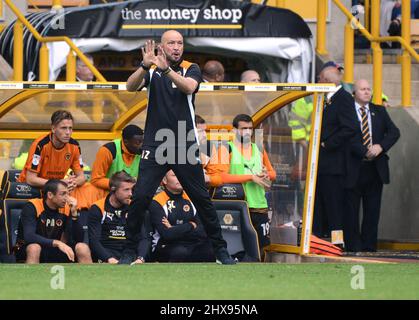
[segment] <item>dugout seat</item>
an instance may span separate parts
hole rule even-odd
[[[8,181],[13,182],[17,182],[18,177],[19,178],[21,171],[22,170],[9,170],[7,171],[8,175]]]
[[[3,197],[0,204],[0,257],[1,255],[0,261],[8,261],[13,255],[13,249],[16,243],[21,211],[29,199],[40,198],[41,194],[40,190],[25,183],[7,181],[4,188]]]
[[[256,262],[261,260],[257,234],[252,224],[247,202],[242,200],[213,200],[214,205],[221,225],[223,237],[227,243],[227,247],[229,254],[235,257],[238,257],[239,261],[252,261]]]
[[[245,200],[245,191],[242,184],[225,184],[218,187],[214,188],[210,191],[211,197],[211,199],[216,200]]]
[[[3,184],[4,179],[6,179],[5,177],[7,173],[8,172],[4,170],[0,170],[0,199],[3,199],[3,192],[5,184],[4,182]]]
[[[5,192],[6,191],[4,191],[8,182],[17,182],[17,180],[21,172],[21,170],[9,170],[3,171],[5,170],[0,170],[0,191],[1,199],[5,198],[3,196]]]

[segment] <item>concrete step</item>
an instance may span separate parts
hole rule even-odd
[[[416,104],[416,105],[412,107],[406,108],[407,113],[409,113],[412,118],[413,119],[415,120],[418,125],[419,125],[419,104]]]
[[[387,49],[383,50],[383,63],[386,64],[397,64],[400,60],[400,56],[402,55],[403,51],[399,49]],[[372,57],[372,51],[369,49],[355,49],[354,55],[354,59],[355,63],[368,63],[368,57],[367,59],[368,55],[371,62]],[[419,62],[414,59],[412,59],[412,64],[419,64]],[[416,49],[416,52],[419,52],[419,49]]]
[[[401,102],[401,98],[389,98],[389,102],[390,106],[395,107],[404,107],[406,106],[402,106]],[[412,99],[411,104],[412,102],[412,105],[408,107],[415,107],[415,110],[419,110],[419,99]]]
[[[399,80],[384,80],[383,83],[383,92],[385,92],[385,94],[394,98],[401,97],[401,81]],[[412,99],[419,99],[419,81],[411,81],[411,95]]]
[[[401,64],[383,64],[383,80],[401,80]],[[373,64],[360,64],[356,63],[354,66],[354,75],[355,79],[364,78],[372,78],[373,70]],[[412,64],[411,69],[411,78],[413,82],[419,80],[419,64]]]

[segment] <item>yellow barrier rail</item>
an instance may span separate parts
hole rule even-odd
[[[411,106],[411,56],[419,62],[419,55],[410,45],[410,0],[402,0],[402,37],[398,36],[392,36],[380,37],[379,33],[380,15],[380,0],[369,0],[367,4],[371,11],[371,20],[365,19],[371,29],[371,33],[363,26],[339,0],[332,0],[336,5],[348,19],[345,29],[345,72],[344,81],[348,83],[353,83],[353,69],[354,65],[353,61],[354,51],[353,40],[354,32],[354,28],[358,29],[364,37],[370,41],[373,54],[373,91],[378,94],[374,94],[374,103],[382,104],[382,50],[379,43],[384,42],[399,42],[403,48],[403,52],[401,60],[402,74],[402,106]],[[327,55],[326,42],[326,20],[327,0],[318,0],[317,37],[317,45],[316,50],[319,55]],[[368,17],[368,10],[366,14]]]
[[[14,78],[15,81],[22,81],[23,77],[23,41],[16,41],[16,39],[23,39],[23,25],[30,31],[37,41],[43,43],[40,52],[40,81],[48,81],[49,69],[49,60],[48,62],[49,55],[46,43],[50,42],[65,41],[70,48],[70,54],[75,53],[86,65],[92,72],[98,81],[103,82],[107,81],[83,53],[71,40],[71,39],[65,36],[51,37],[42,37],[38,32],[23,15],[10,0],[3,0],[15,15],[17,18],[14,28],[14,62],[13,60]],[[59,8],[61,4],[61,0],[54,0],[53,5]],[[67,72],[74,72],[74,66],[70,64],[67,68]]]

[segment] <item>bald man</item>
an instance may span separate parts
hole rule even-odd
[[[128,91],[135,91],[147,86],[148,94],[148,105],[139,175],[129,209],[127,224],[127,246],[119,263],[130,263],[136,260],[135,252],[145,214],[162,179],[169,170],[173,170],[178,179],[194,205],[214,248],[214,252],[218,262],[224,264],[234,264],[235,262],[228,253],[226,243],[222,236],[220,223],[206,187],[202,167],[199,158],[197,131],[195,124],[195,109],[194,104],[195,94],[199,89],[199,85],[202,80],[201,72],[198,65],[182,59],[184,44],[182,34],[174,30],[170,30],[163,33],[161,40],[161,44],[157,46],[157,54],[155,53],[156,45],[154,41],[148,40],[142,50],[142,61],[138,70],[133,73],[129,78],[126,85]]]
[[[94,77],[94,75],[92,72],[82,60],[78,58],[76,62],[76,77],[77,81],[84,82],[89,82],[93,81]],[[91,63],[92,64],[94,65],[94,61],[93,57],[89,54],[85,54],[85,55]]]
[[[320,83],[333,83],[337,86],[335,90],[326,94],[323,115],[321,137],[321,144],[319,156],[317,182],[313,228],[313,233],[320,237],[331,237],[333,243],[343,246],[343,205],[345,170],[345,164],[344,151],[345,143],[354,132],[355,125],[351,121],[351,117],[350,113],[353,108],[354,102],[353,97],[341,86],[341,72],[334,66],[330,66],[323,69],[320,73],[318,78]],[[327,228],[323,228],[326,223]]]
[[[364,251],[376,251],[381,199],[383,184],[389,184],[389,171],[387,151],[396,143],[400,136],[400,132],[389,117],[385,107],[374,105],[371,101],[372,90],[367,80],[360,79],[354,83],[354,94],[355,102],[352,108],[353,122],[356,127],[356,134],[346,146],[346,168],[347,172],[345,184],[345,202],[346,206],[344,224],[345,246],[347,251],[355,252]],[[360,230],[359,212],[361,200],[363,209],[362,221]]]
[[[241,75],[240,82],[247,83],[260,83],[261,81],[260,75],[254,70],[245,70]]]
[[[203,73],[202,71],[203,78],[205,82],[222,82],[224,81],[225,71],[223,65],[218,61],[214,60],[210,60],[205,63],[205,64],[203,68]]]

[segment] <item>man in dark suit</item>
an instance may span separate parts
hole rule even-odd
[[[383,184],[389,184],[389,169],[388,162],[389,158],[386,152],[396,143],[400,136],[399,130],[390,119],[385,107],[378,106],[370,102],[371,98],[371,88],[367,80],[357,80],[354,85],[355,104],[352,108],[352,121],[358,125],[355,135],[351,138],[346,147],[346,168],[347,172],[345,184],[345,208],[344,230],[346,251],[377,251],[377,238],[381,199]],[[363,215],[361,231],[359,228],[359,212],[361,199],[363,207]]]
[[[354,131],[347,128],[353,125],[350,116],[350,112],[353,107],[353,97],[341,86],[341,79],[342,75],[337,66],[329,65],[320,72],[319,77],[319,83],[334,83],[337,87],[335,91],[328,93],[325,97],[325,102],[323,114],[321,138],[321,145],[319,153],[319,157],[313,228],[313,233],[320,237],[326,236],[331,237],[333,243],[343,245],[343,221],[344,177],[345,173],[344,150],[345,142]],[[324,231],[325,219],[327,222],[327,229]]]

